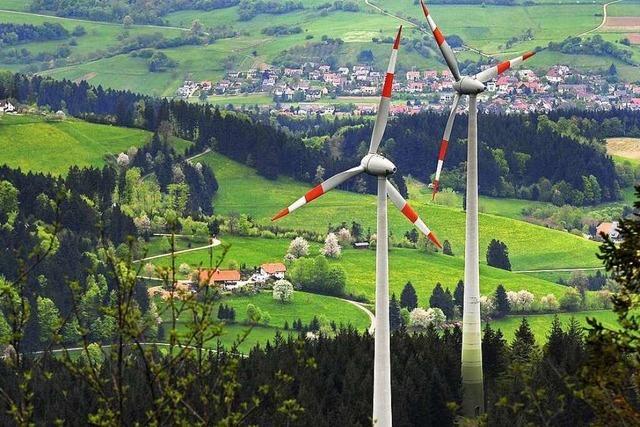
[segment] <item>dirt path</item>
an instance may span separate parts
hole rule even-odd
[[[604,267],[586,267],[582,268],[567,268],[549,269],[527,270],[513,270],[512,273],[522,274],[531,273],[554,272],[564,272],[585,271],[589,271],[604,270]]]
[[[368,330],[369,334],[373,335],[375,330],[375,315],[365,306],[361,303],[347,299],[337,298],[343,301],[347,302],[357,307],[361,310],[365,312],[368,316],[370,320],[370,326]]]
[[[170,256],[173,255],[178,255],[195,251],[212,248],[220,245],[222,243],[218,239],[214,239],[214,241],[212,244],[195,248],[192,248],[174,252],[172,253],[167,253],[153,256],[133,261],[133,263],[140,263],[140,262],[152,260]]]
[[[603,27],[605,26],[607,18],[607,9],[609,5],[623,1],[621,0],[614,0],[603,5],[603,18],[600,24],[596,27],[592,29],[577,35],[577,37],[581,37],[590,34],[599,30]]]

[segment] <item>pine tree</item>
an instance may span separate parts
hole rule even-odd
[[[440,308],[448,319],[452,318],[454,313],[453,306],[453,298],[447,288],[447,291],[443,290],[441,283],[437,283],[433,291],[429,301],[431,308]]]
[[[405,285],[401,293],[400,300],[400,304],[402,308],[406,308],[410,311],[418,307],[418,298],[415,289],[410,281],[405,284]]]
[[[511,262],[510,264],[508,249],[505,243],[495,239],[492,239],[488,247],[486,255],[487,264],[494,267],[506,270],[511,270]]]
[[[535,358],[537,350],[537,346],[535,341],[535,337],[525,317],[523,317],[522,321],[515,333],[513,341],[511,345],[511,355],[513,360],[520,362],[530,362]]]
[[[389,304],[389,317],[390,327],[392,331],[396,331],[402,327],[402,318],[400,312],[401,308],[399,303],[394,292]]]
[[[501,318],[507,315],[510,311],[510,307],[505,288],[502,284],[499,284],[494,294],[495,308],[494,316],[497,318]]]
[[[487,323],[483,331],[482,345],[483,365],[483,372],[487,381],[492,383],[497,380],[499,374],[505,371],[507,366],[507,344],[500,329],[496,330],[498,331],[492,329],[489,323]]]
[[[453,256],[452,248],[450,243],[448,240],[444,240],[443,245],[443,254],[451,256]]]

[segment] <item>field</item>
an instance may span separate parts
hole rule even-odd
[[[492,237],[506,242],[510,251],[510,259],[515,270],[593,267],[601,266],[595,255],[599,245],[580,237],[495,215],[485,213],[480,215],[480,248],[486,248]],[[220,182],[224,183],[214,201],[218,213],[242,212],[248,214],[261,223],[268,223],[274,214],[301,196],[308,190],[308,186],[283,177],[275,181],[269,181],[257,175],[253,170],[214,153],[210,153],[199,160],[212,166]],[[324,232],[329,224],[349,223],[354,220],[359,222],[366,228],[375,229],[375,197],[339,191],[334,191],[313,202],[314,206],[304,207],[279,221],[280,226],[290,228],[306,228]],[[450,240],[455,255],[461,260],[464,246],[464,226],[465,216],[461,209],[435,205],[412,193],[410,199],[425,221],[442,240]],[[412,226],[390,205],[390,228],[394,235],[401,236]]]
[[[632,161],[632,163],[636,164],[640,163],[640,138],[611,138],[607,140],[607,152],[612,155]]]
[[[602,323],[605,327],[614,329],[618,327],[616,314],[611,311],[583,311],[585,312],[567,313],[559,313],[558,316],[564,328],[573,316],[583,327],[587,326],[586,318],[593,318]],[[541,315],[531,315],[525,316],[533,332],[537,342],[540,346],[545,343],[554,314],[543,314]],[[491,327],[495,329],[500,329],[505,337],[509,342],[513,339],[514,335],[522,320],[523,316],[511,315],[502,319],[491,322]]]
[[[451,257],[440,254],[430,255],[414,249],[392,248],[389,257],[391,292],[399,296],[404,285],[410,280],[415,287],[421,304],[428,305],[428,299],[437,282],[453,290],[457,283],[464,275],[464,262],[462,257]],[[229,236],[222,238],[222,243],[230,247],[222,264],[223,268],[232,263],[245,264],[249,267],[258,266],[263,263],[281,261],[287,250],[290,241],[283,239],[272,239]],[[329,261],[343,266],[347,276],[347,293],[364,296],[372,302],[375,296],[375,250],[366,250],[344,249],[340,259]],[[480,269],[481,279],[481,293],[485,295],[493,294],[498,284],[503,284],[507,290],[517,290],[525,289],[535,294],[537,298],[552,293],[559,297],[564,294],[565,288],[552,282],[534,277],[527,274],[518,274],[482,265]],[[209,263],[209,250],[203,250],[177,255],[175,264],[187,263],[193,266],[207,267]],[[170,266],[170,257],[153,260],[156,265]],[[320,246],[312,243],[310,251],[311,255],[318,255]],[[151,246],[165,248],[166,244],[155,241]],[[217,249],[213,252],[216,257],[221,253],[221,249]]]
[[[274,300],[270,292],[263,292],[253,296],[241,296],[225,297],[218,303],[227,304],[236,310],[236,323],[224,325],[223,334],[219,340],[222,345],[229,347],[233,344],[250,329],[250,333],[239,347],[240,351],[247,352],[256,344],[264,344],[273,338],[278,331],[284,335],[291,333],[284,330],[285,321],[291,327],[294,321],[300,319],[306,326],[316,316],[324,315],[329,320],[344,326],[350,325],[360,331],[366,331],[370,325],[370,319],[364,311],[350,303],[333,297],[319,295],[302,292],[295,292],[293,303],[283,304]],[[269,325],[257,325],[252,327],[244,323],[247,321],[246,309],[249,302],[270,314],[271,318]],[[185,331],[184,319],[180,319],[178,326],[178,331]],[[165,321],[169,321],[168,312],[164,317]],[[218,313],[216,308],[214,315]],[[213,342],[209,344],[214,346]]]
[[[1,162],[12,167],[55,174],[65,174],[71,165],[84,166],[102,166],[104,155],[110,153],[116,154],[134,146],[141,146],[150,140],[150,133],[140,130],[93,124],[73,119],[67,119],[60,121],[48,121],[39,116],[21,116],[5,115],[0,117],[0,140]]]

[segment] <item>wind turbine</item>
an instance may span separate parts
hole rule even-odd
[[[533,56],[536,52],[529,52],[515,59],[502,62],[473,76],[461,76],[459,69],[457,59],[442,33],[433,20],[423,0],[421,0],[422,9],[441,52],[455,81],[453,87],[456,92],[440,148],[436,173],[433,185],[433,198],[438,191],[440,176],[460,98],[465,94],[469,97],[468,141],[467,152],[466,222],[464,296],[463,313],[462,364],[463,399],[462,409],[465,416],[475,416],[484,411],[484,400],[481,337],[479,278],[478,208],[477,124],[477,95],[485,91],[485,83],[495,78],[510,68],[519,64]]]
[[[389,297],[388,280],[388,244],[387,195],[403,215],[437,246],[442,247],[436,237],[393,185],[388,181],[388,177],[396,172],[396,165],[377,152],[384,133],[389,113],[395,66],[402,28],[401,25],[396,36],[383,88],[376,119],[371,138],[368,154],[361,160],[360,165],[333,176],[311,190],[291,205],[274,216],[272,220],[277,220],[326,193],[351,178],[363,173],[377,177],[377,235],[376,258],[376,302],[373,409],[373,425],[385,427],[391,426],[391,388],[390,355]]]

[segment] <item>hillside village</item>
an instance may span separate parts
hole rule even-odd
[[[300,68],[272,68],[228,72],[225,78],[215,83],[186,81],[175,95],[187,99],[199,93],[202,100],[212,96],[209,100],[215,104],[215,96],[224,96],[228,103],[230,97],[251,94],[269,95],[275,102],[262,108],[272,111],[279,111],[284,114],[298,114],[367,115],[376,113],[375,100],[379,94],[385,73],[368,65],[358,65],[333,69],[327,64],[306,63]],[[617,82],[615,75],[615,67],[610,68],[608,76],[597,74],[584,74],[565,65],[555,65],[543,75],[527,68],[503,75],[487,84],[487,90],[481,97],[480,109],[488,113],[507,113],[548,112],[555,109],[595,109],[599,110],[624,109],[640,110],[640,84]],[[394,84],[396,99],[406,99],[406,103],[393,105],[391,114],[411,114],[426,110],[440,111],[448,109],[454,94],[450,72],[411,70],[397,74]],[[336,97],[359,97],[355,105],[332,105]],[[365,97],[372,97],[371,103],[362,102]],[[289,103],[297,103],[299,108],[291,109]]]

